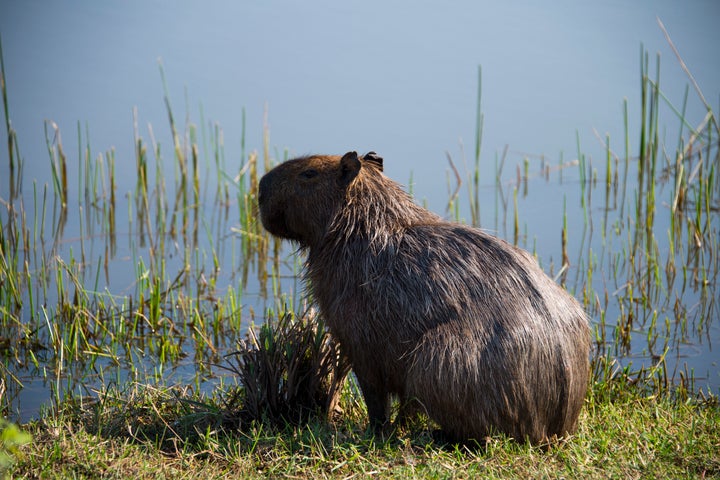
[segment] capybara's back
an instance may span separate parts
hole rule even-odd
[[[259,193],[261,219],[268,232],[295,241],[308,252],[306,275],[309,287],[331,331],[350,360],[364,396],[372,426],[381,428],[389,419],[390,397],[396,395],[404,402],[416,402],[452,438],[481,440],[489,434],[503,432],[521,441],[527,439],[535,443],[574,432],[587,389],[589,370],[589,328],[586,314],[576,300],[544,274],[529,254],[482,231],[445,221],[415,204],[399,186],[382,174],[382,159],[372,152],[362,157],[351,151],[343,156],[311,156],[290,160],[273,169],[261,179]]]

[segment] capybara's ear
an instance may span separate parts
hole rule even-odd
[[[363,157],[364,160],[369,161],[376,165],[379,169],[381,171],[383,171],[383,158],[379,156],[376,152],[372,151],[366,153]]]
[[[340,182],[344,185],[348,185],[357,175],[361,167],[361,164],[357,152],[353,151],[347,153],[342,157],[340,162],[341,166],[341,171]]]

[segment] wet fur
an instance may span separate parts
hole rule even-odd
[[[382,174],[382,159],[373,153],[360,157],[351,151],[344,156],[308,156],[284,162],[260,179],[260,213],[265,228],[275,235],[295,241],[308,253],[306,272],[308,286],[332,332],[349,358],[366,401],[371,424],[378,429],[388,422],[392,394],[406,401],[414,400],[451,438],[480,440],[496,431],[536,443],[574,432],[588,385],[589,328],[586,314],[576,300],[546,276],[529,254],[480,230],[445,221],[415,204],[399,185]]]

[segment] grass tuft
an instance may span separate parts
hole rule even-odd
[[[248,331],[247,338],[241,342],[237,351],[228,355],[229,368],[237,377],[242,387],[237,391],[238,415],[242,422],[261,421],[276,425],[305,423],[312,414],[327,418],[340,413],[338,405],[345,379],[349,371],[349,363],[340,352],[338,344],[332,339],[314,310],[310,310],[297,317],[291,312],[281,312],[275,320],[271,313],[264,324],[260,326],[258,334],[252,327]]]

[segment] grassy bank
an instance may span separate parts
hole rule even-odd
[[[137,385],[124,392],[106,392],[90,405],[66,404],[61,410],[25,427],[33,436],[32,444],[25,449],[13,471],[16,478],[221,478],[231,477],[345,478],[373,476],[379,478],[541,478],[545,477],[600,478],[711,478],[720,475],[720,411],[716,399],[681,401],[665,396],[646,396],[625,383],[611,386],[616,393],[591,392],[580,420],[580,428],[574,437],[545,448],[522,445],[502,437],[492,438],[485,447],[441,445],[419,424],[383,440],[371,437],[363,429],[363,412],[352,392],[347,391],[342,403],[345,414],[333,424],[316,419],[300,427],[273,428],[256,423],[240,430],[223,400],[200,397],[187,390],[155,389]]]

